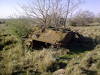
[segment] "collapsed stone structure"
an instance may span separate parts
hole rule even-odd
[[[58,28],[56,29],[52,27],[52,28],[43,29],[39,27],[34,27],[32,30],[32,32],[28,34],[30,35],[26,36],[28,37],[25,41],[26,46],[29,47],[36,48],[43,47],[47,47],[51,46],[56,47],[67,46],[68,44],[74,36],[75,35],[74,32],[68,29]]]

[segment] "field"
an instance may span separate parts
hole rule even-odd
[[[31,30],[32,26],[31,28],[30,23],[24,20],[9,20],[4,24],[0,24],[0,75],[100,75],[100,26],[82,26],[78,27],[68,26],[68,28],[82,35],[84,38],[82,46],[80,44],[77,40],[71,43],[70,47],[68,49],[62,48],[57,48],[59,49],[53,48],[44,48],[40,50],[31,50],[29,49],[24,47],[23,36],[27,35]]]

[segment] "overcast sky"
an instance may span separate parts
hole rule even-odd
[[[20,9],[18,5],[18,3],[22,3],[20,2],[25,3],[26,0],[4,0],[0,0],[0,18],[6,18],[10,16],[12,16],[16,14],[16,10],[21,10]],[[100,13],[100,0],[85,0],[85,2],[80,5],[79,8],[79,9],[84,10],[88,10],[95,13]],[[18,15],[23,15],[21,13]],[[27,0],[28,1],[30,0]],[[16,8],[17,8],[18,9],[16,9]]]

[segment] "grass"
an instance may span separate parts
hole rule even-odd
[[[27,35],[27,34],[30,30],[31,29],[31,25],[27,19],[10,19],[12,20],[8,20],[6,23],[6,25],[9,27],[7,29],[12,33],[18,35],[20,37]]]
[[[83,27],[69,27],[74,31],[76,31],[85,36],[88,37],[92,38],[95,45],[94,49],[90,50],[80,51],[79,50],[74,48],[73,50],[60,48],[55,50],[56,49],[51,48],[47,49],[37,50],[30,51],[29,49],[25,49],[23,46],[22,36],[26,35],[30,30],[31,28],[30,26],[28,29],[27,25],[28,25],[25,20],[10,20],[6,22],[6,25],[1,25],[0,30],[0,75],[53,75],[55,71],[59,70],[60,69],[64,69],[66,71],[65,75],[99,75],[100,73],[100,28],[99,26]],[[89,60],[93,61],[92,65]],[[78,52],[75,52],[76,51]],[[95,61],[97,62],[94,62]],[[63,65],[63,68],[62,67]]]
[[[100,54],[99,56],[100,52],[99,49],[95,49],[94,51],[88,52],[84,54],[82,54],[71,60],[66,68],[66,74],[71,75],[84,75],[82,74],[87,75],[99,75],[100,74],[99,71],[100,73],[100,68],[96,66],[99,66],[98,62],[99,64],[100,62]]]

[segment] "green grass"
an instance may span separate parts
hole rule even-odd
[[[27,19],[10,19],[12,20],[8,20],[6,23],[6,24],[8,27],[8,29],[11,33],[16,34],[20,37],[27,35],[27,34],[30,30],[31,29],[31,25],[28,21]]]
[[[96,40],[97,45],[96,46],[93,50],[80,51],[77,49],[73,49],[74,51],[67,49],[62,49],[62,48],[55,50],[50,48],[48,49],[36,50],[32,51],[24,49],[23,45],[22,36],[24,36],[29,32],[30,32],[31,27],[29,25],[27,21],[23,20],[8,20],[5,25],[1,25],[0,30],[0,47],[2,46],[2,48],[0,48],[0,71],[0,75],[35,75],[52,75],[55,71],[61,69],[59,63],[62,64],[67,64],[67,66],[64,66],[66,71],[66,74],[69,75],[81,75],[81,67],[86,68],[87,68],[86,71],[90,70],[89,71],[89,74],[85,73],[85,75],[88,75],[96,71],[98,74],[96,75],[99,75],[100,61],[99,62],[100,58],[99,56],[100,54],[100,43],[99,45],[100,39],[99,41],[100,35],[100,29],[97,27],[71,27],[71,28],[73,31],[78,30],[78,32],[85,36],[90,37]],[[92,62],[95,64],[94,68],[93,66],[87,67],[88,63],[88,58],[89,60],[91,56],[92,57],[94,61],[96,59],[97,62]],[[53,70],[54,72],[49,72],[47,71],[50,66],[50,70]],[[52,69],[55,68],[55,70]]]

